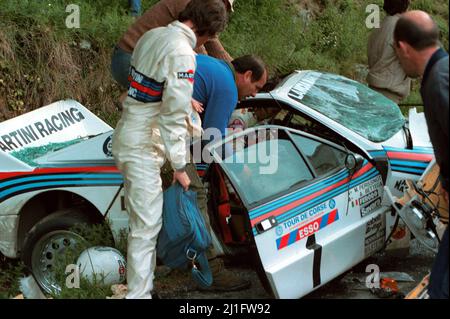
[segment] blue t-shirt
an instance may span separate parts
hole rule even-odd
[[[193,98],[202,103],[204,110],[200,115],[202,119],[202,125],[203,129],[214,128],[218,128],[224,137],[232,113],[238,102],[238,94],[234,76],[234,72],[226,62],[206,55],[196,55],[197,66],[195,74]]]

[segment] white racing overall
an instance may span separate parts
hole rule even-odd
[[[151,298],[156,260],[156,242],[162,223],[162,210],[163,200],[160,173],[160,169],[167,156],[174,170],[183,168],[186,164],[186,145],[185,141],[187,133],[186,118],[190,113],[193,87],[193,78],[196,66],[194,51],[196,37],[193,31],[185,25],[177,21],[166,27],[154,29],[145,33],[138,42],[131,59],[130,80],[128,95],[123,104],[123,114],[114,132],[112,149],[116,163],[124,178],[125,203],[129,216],[129,228],[127,262],[127,278],[128,288],[127,299],[142,298]]]

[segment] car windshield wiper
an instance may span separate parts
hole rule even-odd
[[[404,123],[402,127],[403,131],[404,131],[407,144],[406,150],[407,149],[413,149],[413,141],[411,133],[409,127],[408,128],[407,123]]]

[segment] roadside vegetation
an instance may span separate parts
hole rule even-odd
[[[125,231],[119,233],[115,242],[112,237],[109,224],[105,222],[97,225],[77,225],[70,230],[82,236],[86,240],[80,243],[73,249],[67,249],[58,261],[55,267],[54,272],[56,281],[61,288],[58,292],[47,294],[47,298],[60,299],[104,299],[108,296],[112,296],[111,287],[103,284],[103,278],[97,277],[93,283],[80,275],[80,289],[67,287],[66,280],[71,273],[66,273],[66,266],[72,264],[76,264],[78,257],[84,250],[90,247],[99,246],[114,247],[119,250],[124,257],[126,257],[127,251],[127,235]],[[25,265],[19,260],[10,260],[0,255],[0,299],[11,298],[22,294],[20,287],[20,279],[29,276],[30,274]]]
[[[65,22],[71,12],[66,12],[67,1],[59,0],[2,0],[0,6],[0,120],[5,120],[58,100],[68,98],[76,99],[114,127],[119,115],[118,104],[119,89],[110,76],[109,67],[111,53],[114,45],[133,20],[127,14],[127,1],[115,0],[85,0],[73,1],[80,7],[80,28],[67,28]],[[287,74],[296,69],[313,69],[339,73],[364,83],[366,72],[366,42],[370,30],[364,25],[367,17],[366,6],[370,3],[382,5],[381,0],[242,0],[236,2],[234,14],[226,31],[221,35],[221,39],[228,51],[234,56],[251,53],[259,55],[269,64],[271,76]],[[444,47],[448,49],[448,3],[429,0],[413,0],[413,8],[424,9],[432,14],[440,26]],[[416,81],[413,93],[406,103],[421,103]],[[157,0],[143,0],[143,9],[150,7]]]
[[[81,0],[71,1],[80,7],[80,28],[67,29],[65,22],[71,12],[66,12],[67,0],[0,0],[0,121],[6,120],[59,100],[69,98],[77,100],[109,124],[114,127],[120,115],[118,99],[121,93],[119,88],[111,78],[109,67],[112,50],[117,41],[133,20],[127,13],[127,0]],[[364,25],[367,17],[366,6],[372,2],[382,7],[383,0],[237,0],[228,28],[221,36],[221,41],[232,56],[236,57],[245,54],[256,54],[262,57],[269,67],[271,77],[281,76],[297,69],[313,69],[341,74],[361,82],[365,82],[367,58],[366,45],[370,30]],[[18,261],[10,261],[0,255],[0,298],[10,298],[19,294],[18,279],[26,274],[25,266]],[[440,27],[443,47],[448,51],[448,14],[448,5],[447,1],[422,0],[412,0],[412,8],[425,10],[432,15]],[[82,285],[88,285],[88,289],[65,289],[53,298],[103,298],[111,291],[82,281]],[[103,228],[94,228],[85,230],[86,237],[90,245],[113,245]],[[412,93],[404,104],[421,104],[418,81],[414,81]],[[115,246],[126,255],[126,238]],[[142,0],[144,11],[158,0]],[[77,252],[66,258],[74,258]],[[405,106],[402,111],[406,112],[409,106]]]

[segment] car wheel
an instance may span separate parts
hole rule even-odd
[[[64,262],[63,258],[65,252],[70,249],[75,249],[86,240],[80,235],[71,229],[78,224],[93,224],[79,209],[71,209],[65,209],[55,212],[39,221],[30,231],[25,238],[22,250],[22,259],[25,264],[33,274],[37,282],[46,293],[58,293],[61,289],[55,277],[55,270],[59,264],[58,263]]]

